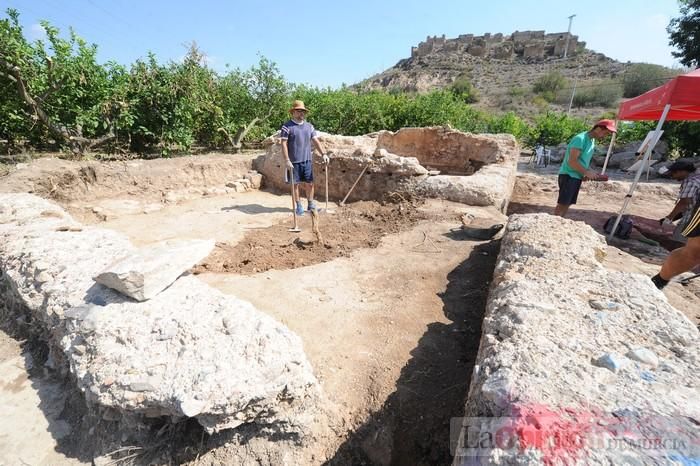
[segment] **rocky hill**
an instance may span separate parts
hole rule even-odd
[[[478,106],[506,110],[516,106],[519,111],[527,99],[518,98],[530,92],[535,81],[540,77],[552,71],[558,71],[567,79],[570,89],[576,80],[579,90],[601,85],[610,86],[610,79],[620,78],[631,63],[622,63],[588,49],[578,36],[561,33],[548,34],[543,31],[516,31],[510,35],[490,34],[479,36],[468,34],[451,39],[440,37],[429,37],[411,50],[410,58],[402,59],[393,67],[358,84],[359,89],[398,89],[411,92],[424,92],[449,86],[456,80],[463,78],[471,82],[479,94]],[[569,99],[561,97],[560,103],[565,107]]]

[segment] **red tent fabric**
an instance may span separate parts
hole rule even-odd
[[[666,104],[670,104],[671,108],[665,120],[686,120],[693,121],[700,120],[700,69],[687,74],[678,76],[661,86],[653,89],[637,97],[625,101],[621,103],[617,119],[622,120],[659,120]]]

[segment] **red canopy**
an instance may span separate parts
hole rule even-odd
[[[625,101],[621,103],[618,113],[618,120],[659,120],[666,104],[670,104],[671,108],[665,120],[700,120],[700,69],[687,74],[678,76],[661,86],[653,89],[637,97]]]

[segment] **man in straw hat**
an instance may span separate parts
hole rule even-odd
[[[575,135],[568,144],[563,162],[560,169],[558,178],[559,194],[554,214],[563,217],[567,214],[570,205],[575,204],[583,180],[607,180],[607,177],[589,169],[594,152],[596,140],[604,138],[616,132],[615,121],[605,119],[597,122],[592,129]]]
[[[302,100],[295,100],[289,111],[293,118],[284,123],[281,128],[282,152],[286,162],[287,169],[291,171],[295,182],[296,215],[303,215],[304,211],[299,193],[299,184],[303,184],[308,202],[307,207],[309,211],[315,210],[313,174],[312,145],[322,155],[324,163],[329,163],[329,158],[321,144],[314,128],[309,122],[305,121],[305,117],[308,110]]]

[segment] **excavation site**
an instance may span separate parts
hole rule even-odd
[[[319,135],[331,161],[314,160],[315,208],[296,216],[278,136],[269,137],[260,151],[104,162],[41,158],[20,165],[0,179],[0,349],[9,356],[3,359],[5,422],[0,439],[9,464],[254,464],[269,465],[544,464],[643,463],[656,454],[642,448],[604,449],[579,440],[589,435],[616,438],[615,425],[644,424],[649,439],[671,429],[680,440],[697,440],[698,330],[691,318],[699,297],[665,298],[642,273],[620,266],[622,260],[643,262],[606,242],[594,225],[535,212],[530,204],[553,183],[519,174],[520,148],[511,134],[470,134],[442,126],[382,131],[361,136]],[[514,441],[492,447],[488,456],[476,455],[469,433],[473,420],[506,419]],[[663,202],[670,203],[673,194],[660,190]],[[562,445],[561,431],[576,437]],[[598,193],[599,206],[612,193]]]

